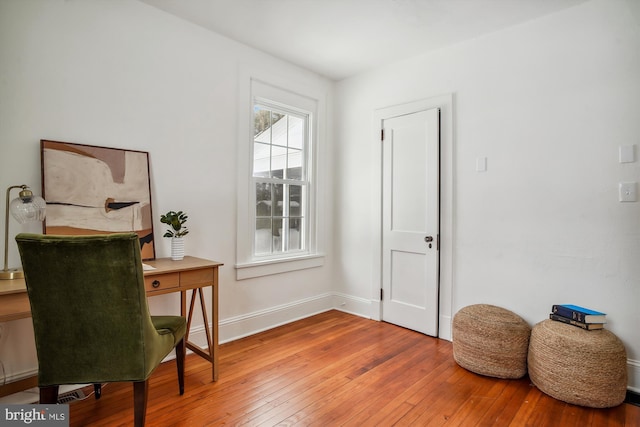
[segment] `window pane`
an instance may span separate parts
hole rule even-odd
[[[262,254],[262,255],[271,253],[272,235],[271,219],[266,219],[262,218],[256,220],[255,241],[255,250],[256,254]]]
[[[271,114],[271,111],[260,106],[256,105],[254,108],[254,140],[258,140],[262,142],[270,143]]]
[[[272,204],[271,185],[267,183],[256,183],[256,217],[272,217]]]
[[[272,148],[271,169],[272,173],[272,177],[283,178],[283,172],[286,167],[287,157],[287,148],[273,145]]]
[[[272,126],[277,123],[281,121],[281,119],[286,117],[285,114],[280,113],[272,111],[272,116],[271,120],[272,122]],[[282,125],[287,122],[283,120]]]
[[[273,252],[283,252],[283,243],[282,236],[283,226],[282,228],[283,220],[281,219],[275,219],[272,221],[273,227],[272,226],[273,246]]]
[[[303,157],[302,155],[302,151],[294,149],[288,149],[287,179],[291,179],[302,180],[302,161]]]
[[[283,217],[283,184],[273,184],[272,187],[273,195],[272,193],[273,207],[273,217]]]
[[[288,139],[287,130],[287,116],[279,114],[273,113],[272,117],[271,138],[271,142],[273,145],[277,145],[285,147],[287,146],[287,137]]]
[[[289,185],[289,217],[297,216],[301,216],[302,212],[301,207],[302,209],[302,186],[296,185]]]
[[[269,177],[270,171],[270,167],[271,145],[257,142],[255,142],[253,156],[254,160],[253,165],[253,177]]]
[[[303,149],[304,145],[305,124],[305,120],[302,118],[293,116],[289,116],[289,120],[288,127],[289,131],[288,142],[288,146],[291,148]]]
[[[302,248],[301,230],[302,226],[302,219],[289,219],[289,250],[301,250]]]

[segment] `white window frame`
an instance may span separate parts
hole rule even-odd
[[[305,85],[292,84],[291,80],[264,76],[258,77],[253,73],[241,73],[238,110],[238,165],[237,234],[236,279],[239,280],[321,266],[324,262],[324,254],[322,253],[321,224],[318,207],[321,203],[318,199],[320,183],[318,171],[320,138],[322,134],[319,129],[319,117],[324,109],[324,94]],[[289,252],[267,255],[254,256],[255,232],[255,181],[253,177],[253,107],[256,102],[282,106],[289,110],[298,111],[309,115],[308,127],[310,132],[307,145],[307,179],[309,183],[306,228],[306,247],[304,251]]]
[[[284,257],[289,258],[302,255],[308,255],[309,251],[309,220],[311,196],[310,191],[314,183],[311,179],[312,173],[311,165],[313,157],[312,150],[313,132],[312,125],[315,112],[303,110],[296,106],[284,105],[278,102],[258,96],[253,96],[252,110],[255,114],[255,105],[271,111],[294,117],[303,118],[305,125],[305,131],[303,145],[303,160],[302,164],[303,180],[293,180],[286,178],[273,178],[257,177],[252,173],[253,184],[250,190],[250,197],[255,207],[256,193],[256,184],[260,182],[284,185],[283,201],[289,201],[287,185],[300,185],[303,189],[304,204],[302,206],[302,225],[300,238],[303,247],[299,250],[290,250],[268,254],[256,254],[255,239],[253,239],[252,256],[257,260],[267,261],[272,260],[279,260]],[[289,227],[282,225],[282,245],[288,246]],[[256,210],[253,209],[250,213],[254,233],[257,220]],[[283,218],[289,218],[288,203],[283,203]],[[254,158],[254,154],[251,150],[252,165]],[[251,123],[255,122],[252,114]],[[288,224],[288,220],[284,220],[285,224]],[[256,145],[252,143],[252,149]]]

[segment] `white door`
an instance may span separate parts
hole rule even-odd
[[[439,207],[439,142],[440,110],[435,108],[383,120],[382,222],[382,320],[433,336],[438,334]]]

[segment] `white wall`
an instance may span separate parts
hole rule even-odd
[[[336,87],[336,147],[340,147],[340,156],[336,157],[336,221],[336,263],[338,292],[372,300],[371,252],[361,250],[371,242],[370,231],[376,227],[371,207],[372,154],[377,135],[372,135],[372,118],[375,109],[450,93],[454,93],[453,246],[453,290],[453,307],[442,307],[452,313],[471,303],[491,303],[515,311],[532,325],[547,318],[553,303],[573,303],[608,312],[608,328],[622,339],[628,352],[631,387],[640,391],[640,311],[640,203],[618,203],[617,184],[622,181],[640,181],[640,160],[625,165],[618,162],[618,146],[636,144],[636,158],[640,158],[640,25],[624,0],[595,0],[562,12],[429,54],[391,65],[341,82]],[[477,157],[488,157],[488,172],[475,172]]]
[[[26,183],[40,192],[40,138],[145,151],[150,153],[152,195],[157,256],[169,256],[169,240],[161,238],[164,228],[158,219],[167,210],[184,210],[189,214],[186,254],[224,262],[220,272],[220,313],[222,341],[330,308],[332,254],[327,254],[324,267],[236,282],[235,277],[237,108],[240,69],[249,74],[254,69],[265,75],[273,74],[328,97],[330,101],[332,82],[178,19],[145,4],[131,0],[70,1],[66,0],[1,0],[0,5],[0,186],[3,192],[9,185]],[[37,366],[30,319],[3,323],[0,353],[9,381],[34,373]],[[178,296],[163,296],[150,299],[151,313],[178,313]],[[20,231],[39,231],[39,227],[22,227],[13,220],[10,225],[10,266],[20,265],[13,237]],[[326,197],[321,207],[326,228],[331,228],[331,199]],[[331,154],[326,129],[321,131],[324,157]],[[325,243],[332,246],[331,233],[325,232]],[[196,332],[202,325],[202,319],[194,320]]]
[[[222,261],[220,297],[221,339],[225,340],[332,306],[366,315],[372,300],[372,217],[372,118],[375,109],[453,92],[455,101],[453,195],[454,246],[451,250],[453,267],[453,306],[443,308],[453,312],[468,304],[487,302],[510,308],[533,324],[545,318],[553,302],[573,302],[609,312],[609,328],[624,340],[630,361],[631,385],[640,390],[640,338],[635,329],[640,322],[636,306],[640,300],[640,204],[618,204],[616,190],[619,181],[640,181],[640,163],[618,164],[617,146],[634,144],[640,158],[640,32],[637,21],[622,0],[595,0],[579,7],[427,55],[393,65],[338,83],[335,114],[331,112],[331,82],[131,0],[4,0],[0,2],[0,186],[26,183],[40,187],[39,139],[49,139],[150,151],[154,217],[170,209],[185,209],[190,215],[187,253]],[[245,281],[235,281],[236,190],[235,186],[238,74],[252,67],[295,80],[328,94],[325,159],[331,160],[324,188],[335,188],[335,198],[327,191],[324,201],[327,256],[324,267]],[[0,355],[10,380],[32,373],[36,365],[30,319],[2,324]],[[167,295],[151,301],[153,312],[175,312],[176,298]],[[168,242],[158,237],[163,227],[155,220],[158,256],[168,256]],[[489,171],[475,173],[475,159],[486,155]],[[38,231],[11,222],[10,237],[21,231]],[[332,156],[331,120],[334,116],[337,139]],[[18,265],[17,251],[10,248],[10,265]]]

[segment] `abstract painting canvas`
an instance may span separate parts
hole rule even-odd
[[[42,184],[42,194],[46,201],[47,212],[44,227],[44,234],[77,235],[134,232],[139,236],[143,260],[155,259],[149,168],[149,157],[147,152],[111,148],[64,142],[41,140]]]

